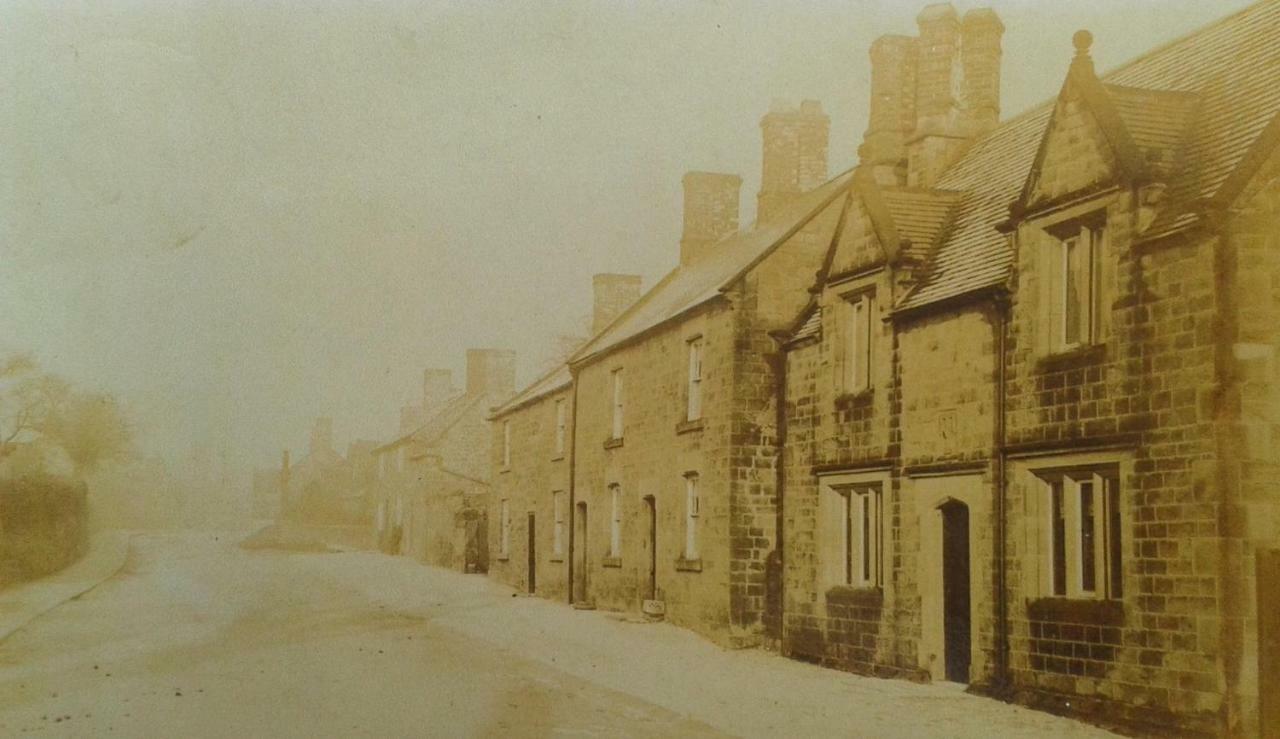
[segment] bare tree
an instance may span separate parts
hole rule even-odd
[[[46,438],[62,447],[74,467],[77,475],[82,477],[94,472],[102,463],[126,458],[131,450],[133,433],[118,403],[113,397],[97,393],[73,393],[48,414],[44,432]]]
[[[16,442],[36,440],[44,434],[50,417],[57,412],[70,396],[70,387],[68,383],[55,375],[42,373],[37,364],[29,355],[19,354],[0,361],[0,460],[16,451]]]
[[[40,371],[38,364],[28,355],[22,354],[0,361],[0,460],[9,457],[21,449],[38,448],[46,444],[61,447],[79,476],[89,474],[104,462],[125,457],[130,450],[133,434],[118,403],[112,397],[97,393],[76,392],[68,382],[58,376]]]

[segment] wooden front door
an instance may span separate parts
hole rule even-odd
[[[648,576],[647,599],[657,599],[656,580],[657,546],[657,535],[656,502],[654,496],[647,496],[645,500],[649,526],[648,547]]]
[[[527,556],[528,578],[528,593],[536,593],[536,540],[535,513],[528,513],[527,526]]]
[[[966,683],[970,682],[971,640],[971,620],[969,510],[963,503],[952,501],[942,507],[943,525],[943,574],[945,661],[945,676],[948,681]]]
[[[574,580],[573,587],[575,604],[587,601],[587,564],[588,560],[587,551],[587,502],[579,502],[576,506],[574,522],[575,535],[574,548]]]

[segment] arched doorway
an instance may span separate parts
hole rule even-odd
[[[945,676],[948,681],[966,683],[970,682],[971,648],[972,635],[971,620],[970,554],[969,511],[968,506],[956,500],[949,500],[940,507],[942,518],[943,617]]]

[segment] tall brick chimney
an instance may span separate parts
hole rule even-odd
[[[814,100],[803,100],[798,109],[776,102],[761,121],[763,147],[761,189],[758,195],[757,210],[757,222],[766,222],[772,219],[785,204],[800,194],[813,189],[826,181],[829,125],[829,119],[822,109],[821,102]]]
[[[592,275],[593,298],[592,335],[597,334],[611,323],[641,296],[641,276],[628,274],[602,274]],[[735,208],[735,227],[736,225],[736,206]]]
[[[871,46],[871,96],[868,128],[864,138],[867,156],[863,162],[894,173],[890,180],[905,180],[906,142],[916,125],[916,98],[918,55],[918,39],[899,35],[887,35],[877,39]]]
[[[490,349],[468,349],[466,353],[467,370],[466,391],[467,396],[487,395],[504,399],[514,393],[515,379],[515,352],[510,350]]]
[[[1002,47],[1001,43],[1005,27],[995,12],[988,8],[976,8],[965,13],[962,23],[963,106],[970,135],[979,136],[995,128],[999,121]]]
[[[959,114],[962,67],[959,63],[961,38],[959,17],[950,2],[927,5],[918,15],[919,45],[917,88],[917,130],[949,130]]]
[[[692,171],[685,174],[682,180],[684,200],[683,227],[680,249],[680,264],[688,264],[704,256],[712,245],[738,230],[741,177],[732,174]]]
[[[999,118],[1001,43],[1004,27],[995,12],[985,7],[968,11],[962,20],[949,2],[928,5],[917,15],[918,37],[886,36],[876,40],[870,51],[872,65],[871,82],[872,95],[868,127],[861,152],[863,165],[873,165],[878,181],[930,187],[945,170],[961,156],[973,140],[997,126]]]
[[[407,405],[401,407],[400,411],[399,434],[407,434],[421,427],[425,421],[422,405]]]
[[[424,422],[437,412],[452,398],[456,391],[453,386],[452,373],[450,369],[426,368],[423,375],[423,389],[422,412]]]

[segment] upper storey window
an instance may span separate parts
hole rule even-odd
[[[844,394],[858,394],[870,388],[873,353],[872,331],[874,311],[874,295],[868,291],[847,297],[843,306],[843,345],[839,351],[843,366],[838,375],[843,385],[841,389]]]
[[[555,419],[555,431],[554,446],[556,456],[562,456],[565,451],[567,431],[567,411],[564,398],[556,400],[554,405]]]
[[[1101,342],[1102,334],[1102,264],[1106,235],[1105,227],[1101,225],[1080,225],[1057,231],[1058,241],[1052,248],[1055,252],[1051,261],[1054,295],[1054,350],[1065,351]]]
[[[700,419],[702,415],[702,395],[701,391],[702,379],[702,354],[703,344],[701,338],[696,338],[688,341],[688,370],[687,409],[686,418],[690,421]]]
[[[613,370],[611,374],[612,398],[612,423],[611,430],[613,439],[623,439],[624,425],[624,395],[623,370],[619,368]]]

